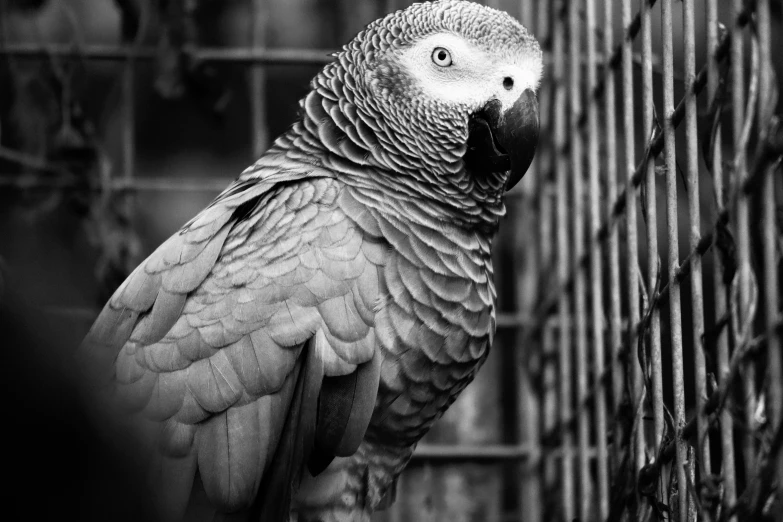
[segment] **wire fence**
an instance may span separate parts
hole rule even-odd
[[[499,315],[498,328],[518,331],[513,352],[520,421],[514,441],[485,444],[421,444],[413,457],[424,464],[425,478],[437,464],[509,463],[515,466],[513,512],[494,516],[510,520],[753,520],[783,513],[781,319],[781,160],[783,137],[776,106],[777,83],[773,75],[769,0],[733,0],[730,10],[720,13],[718,0],[692,1],[520,1],[517,14],[546,50],[547,74],[540,92],[543,143],[523,189],[512,194],[517,204],[528,209],[525,223],[536,223],[523,234],[527,263],[513,283],[526,283],[517,311]],[[104,207],[117,204],[117,195],[140,192],[219,192],[226,180],[146,178],[136,176],[135,88],[138,62],[159,59],[159,50],[137,40],[118,46],[3,43],[0,55],[20,60],[69,59],[122,62],[122,156],[118,173],[106,168],[90,183],[72,177],[64,165],[0,146],[0,159],[51,177],[0,176],[0,190],[82,190]],[[181,47],[178,52],[189,61],[238,63],[250,70],[252,145],[258,155],[269,141],[263,98],[266,65],[319,65],[330,61],[327,50],[264,48],[268,23],[265,1],[253,0],[252,48]],[[53,307],[49,312],[91,320],[95,310]],[[706,42],[696,42],[696,14],[706,15]],[[412,512],[396,506],[386,515],[389,521],[408,519]],[[653,17],[660,21],[660,48],[653,53]],[[121,198],[118,211],[126,224],[134,208]],[[706,62],[697,69],[697,45],[706,48]],[[682,48],[682,70],[675,71],[675,48]],[[465,520],[489,520],[493,517],[473,513]],[[674,31],[675,11],[682,31]],[[684,94],[675,104],[675,88]]]
[[[537,160],[540,245],[551,242],[557,249],[539,248],[540,267],[554,266],[559,287],[542,301],[528,340],[538,339],[542,358],[543,487],[562,500],[543,519],[618,520],[623,516],[643,520],[747,520],[781,516],[780,484],[781,354],[780,237],[780,130],[775,110],[777,86],[772,76],[769,2],[733,2],[729,17],[720,25],[717,1],[641,1],[635,14],[630,0],[621,4],[622,32],[613,32],[616,2],[557,2],[550,12],[542,2],[535,32],[552,51],[552,68],[541,98],[552,99],[546,132],[554,146]],[[681,10],[684,95],[675,106],[673,13]],[[708,61],[697,71],[695,10],[706,11]],[[662,75],[654,82],[652,17],[660,9]],[[641,98],[632,58],[634,46],[641,46]],[[712,280],[706,280],[703,260],[709,252]],[[612,58],[598,65],[598,52]],[[701,98],[706,118],[697,110]]]

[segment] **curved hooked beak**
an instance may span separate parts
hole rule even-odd
[[[539,123],[538,102],[535,93],[529,89],[524,91],[511,108],[502,113],[500,100],[492,100],[470,118],[469,125],[468,150],[465,155],[465,163],[473,170],[481,172],[500,172],[511,171],[505,189],[509,190],[519,182],[532,163],[539,137]]]

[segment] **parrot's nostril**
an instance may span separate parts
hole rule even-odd
[[[513,78],[509,77],[505,77],[503,81],[503,85],[506,90],[510,90],[513,88],[514,82]]]

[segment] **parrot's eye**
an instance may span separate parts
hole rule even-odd
[[[433,50],[432,56],[432,61],[437,65],[441,67],[447,67],[452,65],[452,60],[450,52],[446,49],[442,47],[438,47]]]

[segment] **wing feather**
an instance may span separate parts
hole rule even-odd
[[[144,345],[151,345],[161,340],[166,333],[172,328],[179,318],[185,305],[186,298],[186,294],[180,293],[173,293],[162,287],[158,293],[154,303],[150,312],[142,317],[134,329],[130,339],[134,342]]]
[[[187,387],[185,379],[185,372],[177,371],[179,372],[165,372],[156,374],[157,378],[153,387],[150,393],[150,399],[144,408],[144,416],[151,420],[163,421],[168,419],[181,409],[184,399]]]
[[[271,415],[272,400],[268,395],[246,405],[228,409],[212,417],[199,427],[198,463],[206,493],[217,506],[226,511],[233,512],[250,507],[256,495],[269,453],[269,448],[271,436],[268,421]]]
[[[136,269],[126,280],[110,301],[115,309],[123,307],[139,312],[149,311],[157,297],[160,286],[161,278],[159,274],[150,275],[145,272],[143,266]]]
[[[308,469],[313,476],[317,475],[325,469],[335,456],[348,456],[355,452],[363,439],[374,409],[380,377],[381,355],[373,348],[373,356],[371,360],[360,365],[354,373],[324,378],[318,405],[318,419],[314,452],[308,460]]]
[[[323,378],[323,363],[313,342],[308,342],[299,364],[302,370],[291,373],[295,377],[295,389],[290,407],[288,411],[274,456],[269,467],[262,480],[263,495],[259,499],[259,513],[258,520],[282,521],[288,519],[292,494],[298,487],[302,476],[303,464],[307,462],[315,437],[317,417],[317,400]]]
[[[193,395],[199,405],[206,411],[212,413],[220,413],[237,402],[241,396],[241,385],[233,369],[228,376],[220,371],[213,359],[218,358],[223,352],[219,351],[215,356],[197,361],[190,365],[187,370],[187,388]]]
[[[152,502],[156,509],[159,519],[163,522],[178,522],[182,520],[186,511],[196,472],[197,462],[195,451],[180,457],[171,457],[159,452],[154,452],[148,468],[147,479],[152,491]]]
[[[129,276],[104,309],[82,345],[104,380],[110,375],[118,405],[138,416],[140,425],[158,426],[155,430],[141,430],[156,449],[149,470],[152,483],[161,490],[160,509],[166,521],[180,518],[192,500],[190,488],[202,488],[218,511],[235,512],[251,509],[271,520],[286,519],[292,493],[298,486],[303,469],[314,447],[327,459],[354,452],[362,439],[373,410],[380,372],[380,359],[375,346],[374,315],[381,287],[379,265],[384,264],[388,245],[366,236],[374,217],[362,214],[363,227],[335,207],[340,192],[334,180],[315,178],[297,186],[290,177],[280,174],[254,185],[241,180],[161,246]],[[352,210],[358,212],[359,203],[354,200]]]

